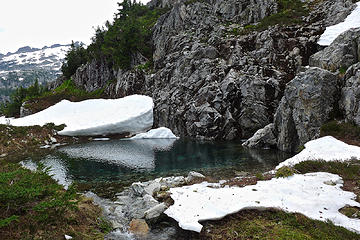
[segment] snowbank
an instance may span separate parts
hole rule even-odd
[[[130,138],[130,140],[139,139],[175,139],[179,138],[175,136],[171,130],[165,127],[159,127],[161,128],[153,129],[152,129],[145,133],[140,133],[135,136]]]
[[[331,44],[336,38],[338,36],[342,33],[350,29],[351,28],[355,28],[360,27],[360,1],[359,3],[358,1],[357,6],[349,16],[342,22],[338,24],[331,26],[327,27],[324,33],[323,33],[318,41],[319,46],[320,45],[327,46]]]
[[[301,213],[313,219],[324,221],[328,219],[336,225],[341,226],[353,231],[360,233],[360,219],[351,219],[337,211],[347,204],[353,206],[360,206],[360,203],[354,201],[355,194],[341,190],[342,182],[341,178],[337,175],[321,172],[302,175],[296,175],[286,178],[277,178],[267,181],[260,181],[255,185],[248,186],[241,188],[238,187],[214,188],[220,184],[210,184],[205,182],[200,184],[170,189],[171,196],[175,203],[166,210],[165,214],[179,222],[179,226],[184,229],[200,232],[203,226],[198,221],[207,220],[215,220],[244,209],[252,209],[275,208],[281,209],[287,212],[296,212]]]
[[[352,159],[360,159],[360,147],[349,145],[331,136],[328,136],[307,142],[304,146],[306,148],[298,154],[293,157],[288,159],[277,166],[276,169],[278,169],[284,166],[293,166],[301,162],[311,160],[337,161],[348,161]]]
[[[77,136],[87,136],[104,135],[126,133],[137,133],[145,131],[152,127],[153,123],[153,101],[150,97],[139,95],[133,95],[118,99],[96,99],[79,102],[72,102],[64,100],[40,112],[23,118],[13,119],[8,119],[11,125],[18,126],[22,126],[43,125],[52,122],[57,125],[66,124],[65,129],[59,132],[60,135]],[[1,118],[0,123],[6,124],[6,118]]]

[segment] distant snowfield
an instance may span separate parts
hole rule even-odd
[[[360,2],[356,2],[357,6],[349,16],[342,22],[338,24],[331,26],[327,27],[324,33],[323,33],[318,41],[318,44],[323,46],[327,46],[331,44],[340,34],[350,29],[351,28],[355,28],[360,27]]]
[[[96,99],[79,102],[72,102],[64,100],[40,112],[23,118],[13,119],[0,118],[0,123],[5,124],[10,124],[14,126],[23,126],[44,125],[51,122],[57,125],[66,124],[66,128],[61,131],[57,134],[71,136],[91,136],[129,133],[134,134],[143,132],[151,128],[153,124],[153,101],[150,97],[139,95],[133,95],[118,99]]]
[[[258,181],[257,185],[252,185],[241,188],[239,187],[221,187],[220,184],[212,184],[205,182],[198,184],[170,189],[171,198],[176,202],[166,210],[165,214],[179,222],[179,226],[184,229],[200,232],[202,227],[199,221],[220,219],[227,215],[237,212],[244,209],[257,209],[274,208],[294,213],[296,212],[301,213],[310,218],[324,221],[329,220],[336,225],[344,227],[355,232],[360,233],[360,220],[349,218],[337,211],[346,205],[360,207],[360,203],[355,201],[356,194],[342,190],[343,182],[340,176],[328,173],[318,172],[301,175],[297,174],[286,178],[275,178],[268,181]],[[340,161],[347,161],[355,158],[360,159],[360,147],[352,146],[344,143],[332,137],[324,137],[319,139],[311,141],[305,144],[305,148],[302,152],[280,164],[277,169],[283,166],[291,166],[302,161],[311,160]]]
[[[15,64],[19,66],[33,64],[41,66],[40,65],[44,68],[51,68],[55,70],[60,70],[61,64],[65,57],[67,52],[70,48],[70,46],[59,46],[52,48],[50,47],[42,49],[37,50],[32,52],[22,53],[14,53],[8,56],[4,56],[4,57],[0,59],[3,62],[10,62]]]

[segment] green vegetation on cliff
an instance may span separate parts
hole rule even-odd
[[[140,3],[129,0],[125,0],[119,4],[118,12],[115,16],[112,23],[107,22],[104,27],[96,29],[95,35],[92,39],[92,43],[85,49],[82,45],[78,46],[73,45],[67,54],[65,60],[66,60],[62,67],[62,72],[66,78],[70,78],[81,65],[94,59],[105,59],[110,66],[118,67],[122,69],[130,69],[132,66],[132,61],[136,55],[140,54],[151,61],[153,52],[151,40],[152,29],[158,18],[168,10],[159,8],[150,9]]]

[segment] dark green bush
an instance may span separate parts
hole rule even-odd
[[[61,70],[63,74],[66,78],[71,78],[71,77],[81,65],[86,63],[88,60],[88,56],[87,52],[82,43],[80,44],[76,44],[72,42],[70,50],[68,51],[66,55],[65,60],[61,68]]]

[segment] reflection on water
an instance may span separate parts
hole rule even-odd
[[[180,173],[186,174],[189,170],[200,171],[206,171],[210,169],[216,169],[231,168],[240,171],[266,171],[275,167],[278,163],[287,159],[291,155],[275,150],[250,150],[242,148],[241,142],[202,142],[190,140],[160,139],[143,139],[139,140],[121,140],[99,141],[62,147],[52,154],[43,159],[42,162],[53,169],[51,172],[59,182],[66,185],[75,180],[82,182],[131,180],[137,182],[139,177],[145,174],[150,174],[158,176]],[[22,163],[29,165],[30,161]]]

